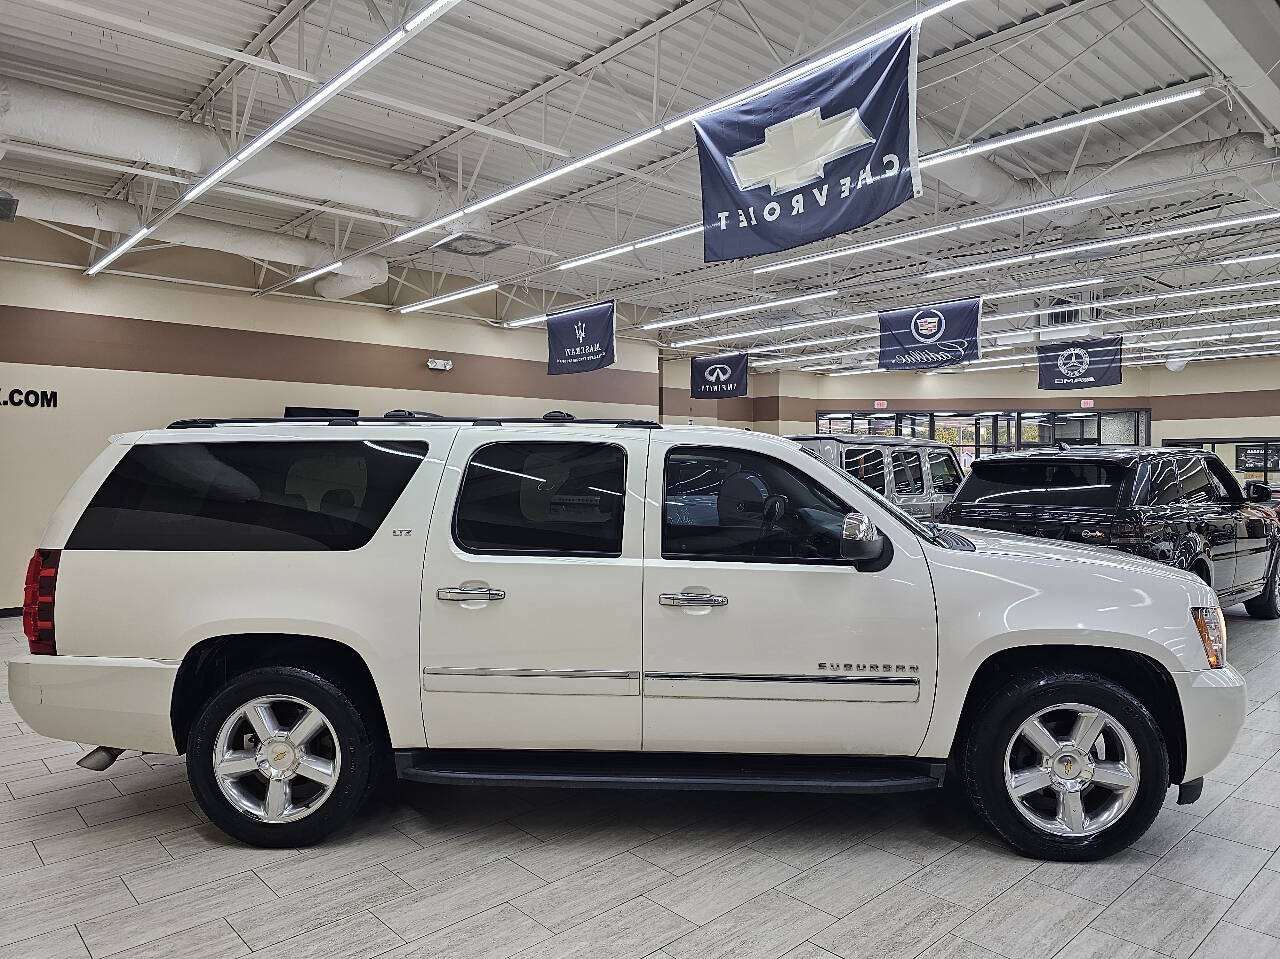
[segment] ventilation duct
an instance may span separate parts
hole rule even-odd
[[[179,245],[231,253],[254,259],[274,261],[300,267],[312,268],[331,262],[333,253],[325,243],[179,214],[157,228],[150,238]],[[22,216],[121,234],[133,233],[140,225],[138,210],[125,201],[99,198],[74,192],[0,179],[0,187],[21,201]],[[325,277],[316,283],[317,293],[330,298],[339,298],[385,283],[387,278],[387,263],[382,257],[366,255],[344,259],[337,275]]]

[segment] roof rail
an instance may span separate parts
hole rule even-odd
[[[176,420],[168,425],[168,429],[189,429],[210,428],[227,425],[252,425],[305,424],[335,426],[380,425],[401,425],[417,423],[452,423],[480,426],[528,425],[602,425],[620,428],[661,429],[661,424],[651,420],[620,418],[590,418],[578,419],[565,411],[550,411],[542,417],[456,417],[427,412],[396,409],[379,416],[335,417],[255,417],[191,418]]]

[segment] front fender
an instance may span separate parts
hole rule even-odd
[[[1216,604],[1216,597],[1206,585],[1187,573],[1155,566],[1114,550],[1084,549],[1042,555],[955,551],[930,548],[927,555],[934,581],[939,627],[938,681],[933,716],[919,754],[929,756],[946,756],[954,740],[964,703],[974,677],[982,663],[999,652],[1013,648],[1058,647],[1121,649],[1145,656],[1170,673],[1207,669],[1208,663],[1190,608]]]

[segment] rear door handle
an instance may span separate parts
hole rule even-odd
[[[483,587],[440,587],[437,591],[438,600],[454,602],[460,602],[480,600],[485,601],[493,601],[505,599],[505,590]]]
[[[720,607],[728,605],[728,597],[723,595],[704,593],[682,592],[678,593],[664,593],[659,596],[660,605],[674,607]]]

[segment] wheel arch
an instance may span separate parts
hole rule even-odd
[[[233,633],[208,638],[192,646],[185,655],[175,677],[170,713],[175,745],[180,754],[184,753],[191,726],[203,705],[214,691],[232,677],[258,667],[287,665],[307,668],[333,679],[341,680],[358,698],[362,707],[370,710],[375,731],[388,744],[390,740],[385,713],[373,675],[363,657],[353,647],[334,639],[315,635],[280,633]]]
[[[980,664],[972,679],[962,707],[950,753],[954,757],[962,736],[972,720],[974,712],[986,698],[988,693],[1011,675],[1029,668],[1050,666],[1079,669],[1100,673],[1134,694],[1153,715],[1164,736],[1169,755],[1170,779],[1172,783],[1180,783],[1185,772],[1187,750],[1185,721],[1177,688],[1167,669],[1153,658],[1136,651],[1111,647],[1084,647],[1063,644],[1007,647],[994,652]]]

